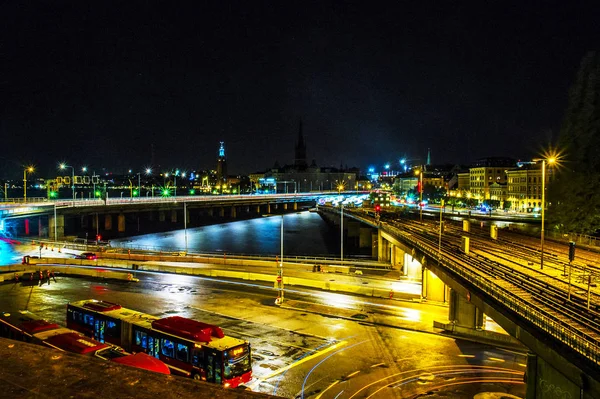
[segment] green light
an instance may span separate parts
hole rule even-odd
[[[163,189],[162,192],[162,196],[166,196],[164,197],[170,196],[170,190],[168,189]]]
[[[101,192],[98,190],[95,191],[95,196],[98,197],[102,196],[101,195]]]
[[[236,192],[238,191],[234,189],[232,192],[234,194],[238,193]]]
[[[133,196],[138,196],[138,191],[137,190],[133,190]]]
[[[52,198],[56,198],[57,196],[57,192],[53,191],[50,191],[49,196]]]
[[[195,190],[194,189],[190,189],[189,192],[190,195],[194,195],[195,194]]]

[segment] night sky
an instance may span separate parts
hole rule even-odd
[[[219,141],[225,142],[230,174],[264,171],[276,163],[292,163],[299,119],[303,121],[308,158],[321,166],[377,166],[403,158],[424,161],[430,147],[433,163],[468,163],[487,156],[510,156],[518,159],[536,155],[556,139],[567,102],[568,91],[583,55],[600,44],[599,8],[583,8],[583,2],[557,2],[563,6],[548,6],[551,2],[430,2],[363,2],[359,3],[290,1],[203,2],[13,1],[0,2],[0,135],[2,139],[0,177],[19,178],[24,164],[35,163],[41,175],[54,175],[59,161],[119,172],[130,168],[137,172],[152,163],[151,142],[155,147],[154,166],[188,169],[215,168]]]

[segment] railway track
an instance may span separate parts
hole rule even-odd
[[[490,239],[486,240],[481,232],[469,235],[473,241],[473,256],[457,252],[464,232],[450,229],[443,234],[440,247],[439,224],[406,220],[393,220],[382,218],[380,226],[406,243],[416,248],[433,259],[439,259],[442,265],[456,273],[479,288],[489,296],[497,299],[507,308],[571,348],[596,364],[600,364],[600,321],[599,298],[595,293],[588,309],[585,299],[575,294],[567,301],[567,295],[562,281],[527,267],[538,254],[537,248],[529,245],[522,245],[510,240],[494,242]],[[548,258],[556,256],[557,262],[560,262],[558,254],[551,254]],[[510,258],[503,255],[507,252],[511,252]],[[358,213],[360,217],[368,219],[364,214]],[[369,222],[373,225],[373,220],[369,217]],[[518,261],[521,257],[526,260]]]

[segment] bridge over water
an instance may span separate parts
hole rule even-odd
[[[202,225],[216,220],[232,220],[266,214],[291,212],[312,207],[319,198],[333,193],[308,193],[251,195],[191,196],[145,198],[111,198],[104,200],[63,200],[20,203],[4,203],[0,205],[0,219],[9,220],[14,234],[54,239],[59,239],[66,235],[76,235],[82,232],[88,232],[90,238],[100,235],[104,238],[109,238],[159,230],[169,230]]]

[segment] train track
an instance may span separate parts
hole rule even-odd
[[[598,296],[594,294],[588,310],[586,299],[574,294],[568,301],[564,282],[527,266],[537,254],[536,248],[528,245],[520,245],[514,241],[504,240],[499,243],[489,239],[485,240],[482,234],[468,234],[474,243],[472,256],[457,251],[465,233],[456,229],[444,232],[440,247],[438,224],[418,222],[411,220],[392,220],[383,218],[380,225],[401,240],[413,245],[433,259],[439,259],[442,264],[480,286],[487,294],[500,299],[505,306],[595,363],[600,365],[600,313]],[[511,252],[511,256],[506,256],[506,251]],[[357,213],[361,217],[366,218],[363,214]]]

